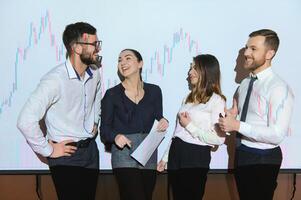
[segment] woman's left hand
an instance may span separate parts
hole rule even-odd
[[[157,126],[157,131],[161,132],[165,131],[168,127],[169,125],[168,121],[164,118],[162,118],[159,122]]]

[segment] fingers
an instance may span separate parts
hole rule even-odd
[[[186,112],[183,112],[179,113],[179,122],[181,126],[185,128],[191,121],[191,119],[189,114],[186,110]]]
[[[118,141],[114,143],[120,148],[123,148],[125,146],[120,142]]]
[[[157,165],[157,171],[160,172],[164,171],[166,164],[167,163],[161,160]]]
[[[95,124],[92,131],[93,135],[96,135],[98,131],[98,126],[96,125]]]
[[[233,104],[231,109],[228,111],[232,114],[230,115],[236,116],[238,114],[238,110],[237,101],[234,97],[233,102]]]
[[[169,124],[167,120],[164,118],[162,118],[159,122],[157,126],[157,131],[164,131],[168,128]]]
[[[180,117],[183,118],[190,119],[190,116],[188,112],[186,111],[181,113],[180,112]]]
[[[237,101],[234,97],[233,100],[233,106],[232,106],[234,110],[238,111],[236,110],[238,110]]]
[[[77,148],[77,147],[70,145],[65,145],[65,143],[63,147],[62,145],[62,152],[63,156],[70,156],[76,152]],[[70,141],[69,142],[70,144]]]
[[[158,172],[162,172],[163,170],[162,171],[162,166],[160,162],[157,166],[157,170]]]
[[[186,126],[191,120],[189,113],[187,111],[182,113],[181,114],[181,119],[180,117],[181,124],[182,122],[185,128]]]
[[[221,116],[218,120],[218,123],[220,128],[224,133],[225,131],[225,118],[221,118]]]
[[[120,148],[124,148],[125,144],[126,145],[131,148],[131,140],[130,140],[125,136],[121,134],[118,134],[115,139],[115,141],[116,145]]]
[[[190,116],[188,112],[186,110],[185,115],[185,117],[188,119],[190,119]]]
[[[58,144],[61,145],[62,152],[63,156],[72,156],[73,153],[74,155],[75,151],[76,153],[77,147],[70,145],[67,144],[75,141],[72,140],[68,140],[64,141]]]
[[[186,117],[186,113],[185,115],[186,112],[183,112],[179,113],[179,118],[182,119]]]
[[[66,145],[64,148],[64,152],[67,153],[71,153],[69,154],[75,153],[75,152],[77,149],[78,148],[70,145]]]
[[[233,112],[231,108],[230,110],[226,110],[225,115],[225,117],[230,116],[234,116],[232,114]]]
[[[164,131],[168,128],[168,124],[161,124],[163,125],[159,127],[158,131],[164,132],[162,131]]]
[[[219,121],[218,119],[220,129],[224,132],[229,132],[234,131],[237,129],[233,126],[236,124],[236,120],[234,120],[231,118],[227,116],[224,118],[219,118]]]
[[[126,141],[126,144],[124,144],[131,148],[131,141],[129,139],[125,137]]]
[[[64,153],[64,156],[71,156],[71,154],[69,153]]]
[[[168,122],[164,119],[164,120],[161,121],[161,119],[157,127],[157,130],[160,131],[165,131],[168,127],[169,126]]]
[[[164,171],[164,167],[163,167],[159,165],[157,167],[157,171],[159,172],[163,172]]]

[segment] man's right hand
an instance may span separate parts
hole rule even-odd
[[[71,154],[75,153],[75,152],[77,149],[78,148],[70,145],[65,145],[71,142],[75,142],[72,140],[66,140],[58,143],[54,143],[50,140],[49,139],[49,144],[53,147],[53,151],[50,156],[52,158],[58,158],[64,156],[71,156]]]

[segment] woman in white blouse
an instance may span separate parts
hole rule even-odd
[[[191,87],[191,91],[185,99],[178,113],[176,126],[171,144],[157,167],[157,171],[163,171],[168,161],[168,178],[172,188],[173,196],[174,200],[187,200],[202,199],[204,192],[211,157],[210,152],[212,147],[223,144],[225,140],[225,135],[216,125],[220,114],[224,116],[225,102],[225,97],[221,94],[220,79],[220,70],[218,61],[213,55],[203,54],[194,58],[189,71],[189,80]]]

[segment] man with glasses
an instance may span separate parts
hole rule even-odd
[[[17,125],[25,137],[32,149],[37,153],[48,158],[48,162],[52,177],[56,190],[59,199],[81,199],[90,200],[95,199],[95,195],[99,169],[99,152],[95,140],[97,132],[100,115],[101,85],[100,74],[98,69],[101,65],[101,58],[98,54],[101,49],[101,43],[98,39],[95,28],[88,23],[78,22],[78,23],[67,25],[63,34],[63,41],[67,51],[67,58],[66,62],[56,67],[46,74],[41,80],[39,85],[29,98],[22,110],[19,117]],[[45,138],[38,122],[44,117],[47,129],[47,133]]]

